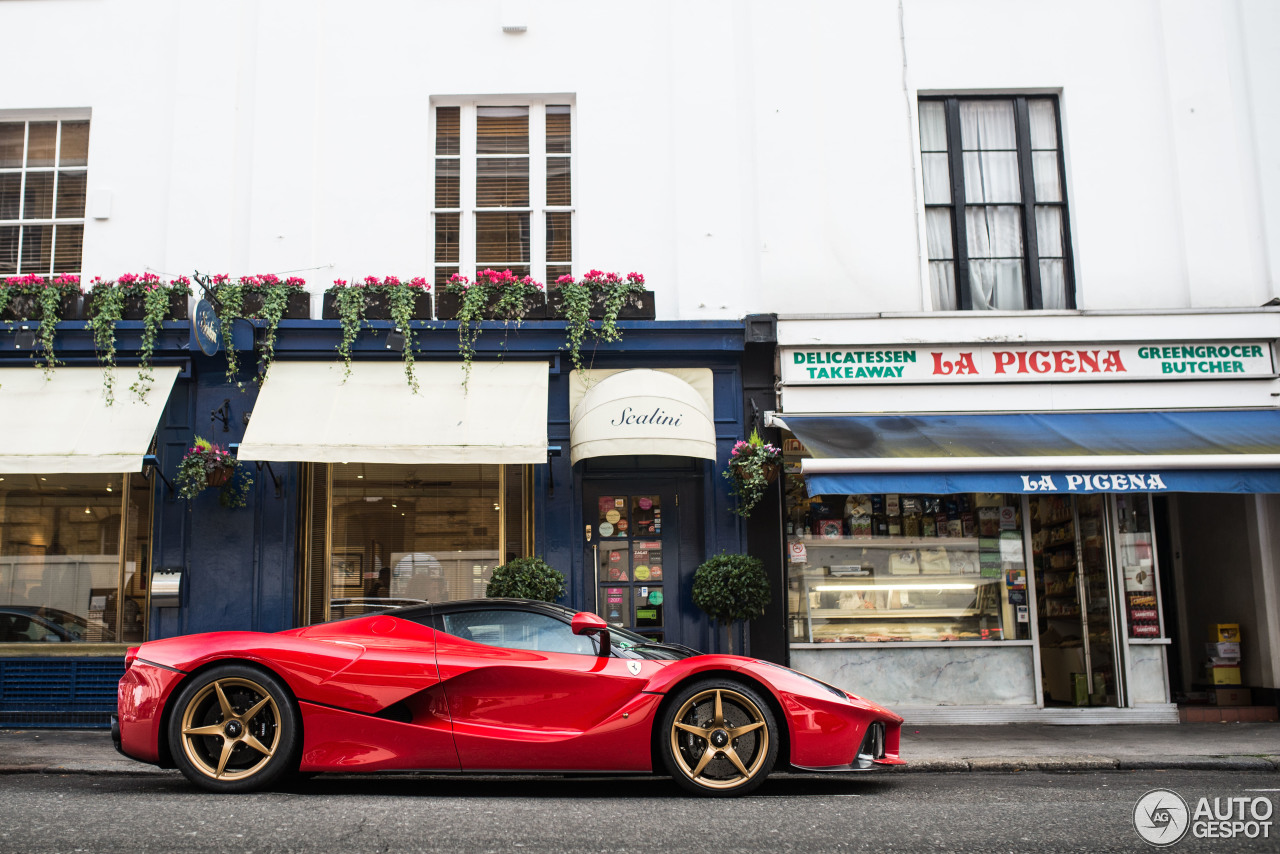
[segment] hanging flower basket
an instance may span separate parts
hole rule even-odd
[[[239,461],[225,448],[197,436],[180,463],[175,480],[178,493],[183,498],[194,499],[206,488],[220,488],[220,502],[224,507],[245,507],[252,480]]]
[[[730,482],[731,490],[738,500],[738,506],[735,512],[744,517],[749,516],[756,505],[762,500],[769,485],[775,481],[781,472],[782,456],[780,449],[763,441],[754,429],[748,440],[738,442],[732,450],[727,469],[722,475]]]

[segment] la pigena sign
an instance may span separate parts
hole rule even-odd
[[[787,384],[861,384],[1078,381],[1155,380],[1206,380],[1275,377],[1271,344],[1267,341],[1213,341],[1174,343],[1107,343],[900,347],[832,347],[783,349],[781,364],[782,381]]]

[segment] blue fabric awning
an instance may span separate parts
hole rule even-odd
[[[967,492],[1199,492],[1280,493],[1280,410],[1193,411],[958,415],[785,415],[780,418],[815,458],[805,461],[806,482],[811,495],[898,492],[936,494]]]

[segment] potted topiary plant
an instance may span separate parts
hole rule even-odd
[[[486,596],[490,598],[518,598],[554,602],[564,593],[565,576],[538,557],[525,557],[516,559],[494,569],[486,589]]]
[[[253,480],[242,465],[228,450],[201,437],[197,436],[180,463],[175,479],[178,493],[182,498],[193,499],[207,488],[220,488],[220,504],[230,508],[244,507],[247,503],[248,493]]]
[[[11,276],[0,283],[0,318],[9,322],[20,321],[40,322],[39,340],[43,358],[42,367],[47,377],[59,363],[53,347],[58,321],[79,317],[81,297],[80,278],[74,275],[60,275],[49,281],[38,275]]]
[[[723,475],[730,483],[732,492],[738,500],[736,514],[747,517],[764,496],[769,484],[775,481],[781,469],[782,455],[780,448],[763,441],[757,431],[753,430],[748,440],[736,443],[731,453],[727,468]]]
[[[358,335],[362,322],[366,319],[391,319],[404,337],[403,357],[407,382],[415,394],[419,389],[414,372],[415,331],[410,323],[414,319],[431,319],[430,286],[423,277],[416,277],[405,283],[393,275],[380,280],[373,276],[367,276],[361,284],[339,279],[324,293],[322,309],[324,319],[341,319],[342,337],[337,347],[344,364],[344,382],[351,374],[351,349]]]
[[[475,343],[481,332],[480,320],[492,319],[518,323],[536,314],[541,305],[543,285],[528,276],[518,278],[508,270],[500,272],[485,268],[478,273],[474,282],[459,274],[452,275],[441,296],[437,308],[441,319],[452,318],[458,320],[459,350],[464,366],[464,387],[466,386],[475,352]]]
[[[768,580],[760,560],[746,555],[721,553],[708,560],[698,567],[694,575],[692,591],[693,603],[728,631],[735,622],[754,619],[762,616],[771,599]],[[729,631],[729,651],[733,654],[733,632]]]
[[[582,368],[581,349],[582,343],[590,332],[597,340],[607,342],[620,340],[621,333],[616,324],[619,319],[629,316],[650,319],[654,317],[652,292],[645,290],[645,279],[641,273],[632,272],[623,277],[616,273],[607,273],[591,269],[580,281],[569,275],[557,278],[555,289],[548,293],[548,315],[565,318],[566,323],[566,344],[576,370]],[[591,326],[592,319],[601,321],[598,329]]]

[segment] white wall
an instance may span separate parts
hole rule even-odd
[[[771,3],[724,0],[541,0],[527,4],[527,33],[503,34],[501,0],[226,0],[7,0],[0,8],[6,39],[7,86],[0,88],[0,110],[91,107],[90,191],[111,191],[112,217],[86,223],[85,274],[110,276],[129,271],[301,272],[318,292],[335,277],[429,274],[432,95],[553,93],[574,95],[577,112],[575,192],[577,267],[643,271],[656,291],[661,318],[731,318],[758,311],[839,314],[926,310],[915,104],[917,92],[1040,90],[1061,93],[1079,303],[1082,308],[1257,306],[1275,294],[1280,243],[1280,109],[1269,91],[1280,76],[1280,10],[1271,2],[948,0]]]

